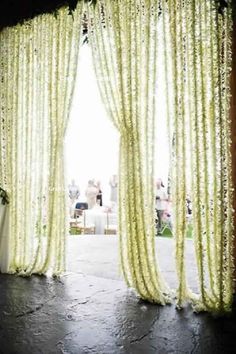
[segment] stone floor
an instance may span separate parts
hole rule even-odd
[[[96,276],[96,277],[117,280],[123,280],[119,267],[119,261],[118,240],[117,236],[110,236],[92,235],[90,236],[69,236],[68,248],[67,267],[68,270],[73,272]],[[162,269],[166,279],[172,288],[176,288],[177,281],[175,269],[174,246],[174,242],[173,238],[168,238],[158,237],[156,240],[156,250],[160,268]],[[194,253],[193,242],[191,239],[186,239],[186,265],[188,282],[193,290],[197,292],[198,286],[196,279],[197,271]]]
[[[95,236],[84,236],[76,237],[70,236],[68,246],[68,272],[59,280],[36,276],[29,278],[23,278],[7,275],[0,275],[0,353],[7,354],[34,354],[38,353],[47,354],[53,353],[76,354],[113,354],[190,353],[214,354],[236,353],[236,310],[230,317],[214,319],[208,314],[194,314],[190,307],[178,312],[173,305],[163,307],[146,303],[140,300],[132,290],[127,289],[118,272],[117,237]],[[157,242],[158,257],[165,276],[171,286],[175,286],[174,263],[172,257],[173,245],[172,240],[159,238]],[[192,242],[190,239],[187,243],[187,268],[191,267],[188,277],[191,287],[196,288],[196,281]]]

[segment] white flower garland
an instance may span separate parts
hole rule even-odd
[[[179,283],[177,305],[182,306],[185,300],[189,299],[193,300],[196,311],[205,310],[216,312],[225,312],[231,309],[233,290],[233,264],[232,257],[233,253],[232,206],[232,195],[229,110],[229,75],[231,64],[231,48],[230,34],[232,25],[231,10],[231,1],[221,15],[218,11],[216,2],[205,0],[168,0],[172,38],[176,112],[172,123],[174,128],[176,138],[175,151],[175,162],[173,168],[172,183],[174,187],[175,229],[174,233],[176,238],[176,261]],[[186,281],[184,258],[184,242],[186,230],[186,215],[180,210],[185,210],[186,188],[187,184],[185,172],[188,168],[191,172],[191,183],[187,187],[191,194],[193,209],[193,231],[199,279],[200,296],[197,300],[189,290]],[[186,157],[187,140],[190,145],[190,162]],[[185,136],[191,136],[188,141]]]
[[[92,45],[95,68],[102,97],[109,113],[115,125],[121,133],[120,158],[120,244],[122,268],[127,284],[134,287],[144,299],[162,303],[169,300],[168,295],[165,299],[159,294],[168,293],[167,287],[163,280],[157,267],[154,271],[155,260],[153,239],[148,237],[154,233],[153,215],[149,206],[153,207],[153,141],[154,121],[153,116],[154,102],[149,98],[154,97],[156,74],[156,36],[157,19],[154,15],[158,8],[162,8],[166,86],[166,91],[174,90],[174,113],[167,96],[167,106],[170,146],[174,137],[174,154],[172,174],[172,192],[175,214],[176,261],[179,284],[177,291],[177,306],[181,308],[186,300],[192,300],[197,311],[203,309],[216,312],[229,311],[232,300],[232,190],[230,158],[230,135],[228,117],[229,99],[229,89],[231,9],[230,3],[221,16],[217,13],[216,3],[205,0],[184,1],[176,0],[162,1],[158,4],[151,1],[128,1],[124,4],[120,2],[99,1],[94,13],[90,10],[90,41]],[[192,191],[194,238],[199,275],[200,297],[192,293],[187,284],[185,272],[186,198],[188,191]],[[173,87],[169,88],[168,55],[171,50],[173,61]],[[191,172],[191,181],[187,180],[187,171]],[[168,40],[168,30],[171,34],[171,44]],[[151,71],[149,65],[152,59],[153,66]],[[159,292],[156,292],[155,284],[158,284]],[[149,207],[144,207],[144,199]]]
[[[170,301],[169,290],[163,279],[156,263],[154,236],[155,232],[154,211],[154,151],[156,67],[157,45],[157,23],[159,2],[153,0],[137,1],[133,0],[121,1],[98,0],[95,9],[88,7],[89,21],[89,38],[92,48],[94,65],[102,98],[109,114],[114,124],[120,133],[120,164],[119,187],[119,225],[121,266],[127,284],[136,289],[143,299],[163,304]]]
[[[101,95],[111,118],[120,133],[119,222],[121,265],[127,284],[135,288],[143,299],[163,304],[170,302],[170,291],[163,279],[156,263],[154,239],[154,172],[155,90],[156,85],[157,29],[158,13],[161,8],[163,25],[166,91],[174,90],[174,114],[167,96],[167,106],[170,146],[174,137],[172,188],[175,216],[176,263],[179,282],[177,293],[177,306],[182,307],[186,300],[192,300],[197,311],[204,310],[215,312],[230,311],[233,293],[233,220],[230,142],[229,103],[229,77],[231,62],[231,43],[230,36],[232,25],[231,3],[219,14],[216,2],[205,0],[131,0],[123,1],[98,0],[95,8],[87,6],[89,17],[89,38],[92,48],[95,68]],[[65,226],[65,202],[63,172],[63,140],[68,118],[75,77],[83,6],[79,3],[73,19],[67,15],[67,8],[60,9],[56,20],[52,15],[43,15],[16,27],[4,29],[0,34],[1,99],[2,103],[0,133],[0,186],[9,194],[10,222],[10,266],[7,272],[19,272],[23,274],[44,273],[51,268],[56,275],[64,270]],[[198,298],[189,290],[186,279],[185,252],[186,219],[185,210],[186,195],[190,189],[192,199],[194,240],[198,270],[200,294]],[[168,54],[172,49],[174,86],[169,87]],[[187,170],[191,171],[191,182],[187,178]],[[167,35],[170,30],[171,42]]]
[[[9,196],[10,204],[9,219],[10,227],[9,236],[10,264],[8,272],[18,272],[23,275],[29,275],[33,273],[46,273],[49,269],[55,274],[59,274],[64,270],[65,262],[65,238],[67,231],[64,215],[66,214],[63,157],[63,139],[68,119],[75,78],[79,45],[83,4],[79,2],[73,17],[68,15],[68,8],[63,8],[58,11],[57,18],[50,14],[42,15],[15,27],[5,29],[0,33],[1,51],[0,55],[1,77],[0,89],[2,106],[0,132],[1,161],[0,184]]]

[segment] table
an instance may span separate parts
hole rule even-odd
[[[109,223],[109,225],[113,225],[117,224],[117,214],[115,213],[108,212],[110,213],[108,213],[102,210],[96,209],[90,209],[84,211],[85,225],[95,224],[95,234],[104,234],[104,230],[107,225],[107,220]]]

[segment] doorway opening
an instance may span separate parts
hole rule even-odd
[[[119,135],[109,118],[100,97],[92,62],[92,54],[89,44],[83,44],[80,49],[77,77],[70,118],[65,141],[65,153],[66,183],[68,195],[68,216],[70,224],[67,240],[67,270],[75,272],[81,272],[92,275],[104,274],[106,268],[106,276],[117,279],[119,277],[118,263],[117,208],[116,196],[117,191],[116,180],[118,173],[119,149]],[[99,199],[99,189],[103,198]]]
[[[119,236],[117,232],[117,225],[118,215],[117,204],[112,197],[111,176],[118,176],[119,150],[119,135],[108,116],[101,100],[93,68],[91,48],[87,43],[81,46],[75,90],[72,105],[71,115],[67,129],[65,144],[66,182],[68,189],[68,216],[70,223],[67,240],[67,270],[75,272],[81,272],[88,275],[103,276],[113,279],[122,279],[119,269]],[[156,240],[157,257],[163,271],[167,274],[167,278],[174,288],[176,284],[175,263],[174,259],[173,216],[171,205],[171,195],[168,134],[166,120],[166,98],[164,92],[165,78],[162,70],[158,72],[157,109],[156,134],[155,179],[156,183],[161,180],[165,197],[164,208],[161,218],[161,228],[158,224],[158,214],[156,221]],[[97,198],[93,206],[89,205],[86,191],[90,181],[96,188],[99,181],[102,194],[102,206]],[[188,244],[187,258],[194,260],[192,240]],[[163,67],[163,58],[161,58],[158,67]],[[169,257],[162,257],[165,253]],[[190,267],[195,269],[195,265]]]

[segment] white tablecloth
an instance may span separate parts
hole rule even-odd
[[[103,210],[90,209],[84,211],[85,223],[86,226],[90,226],[88,225],[93,224],[95,225],[95,233],[98,234],[104,234],[104,229],[107,225],[107,218],[108,216],[109,225],[113,225],[117,223],[117,214],[115,213],[109,213],[107,217],[107,212],[101,211]]]

